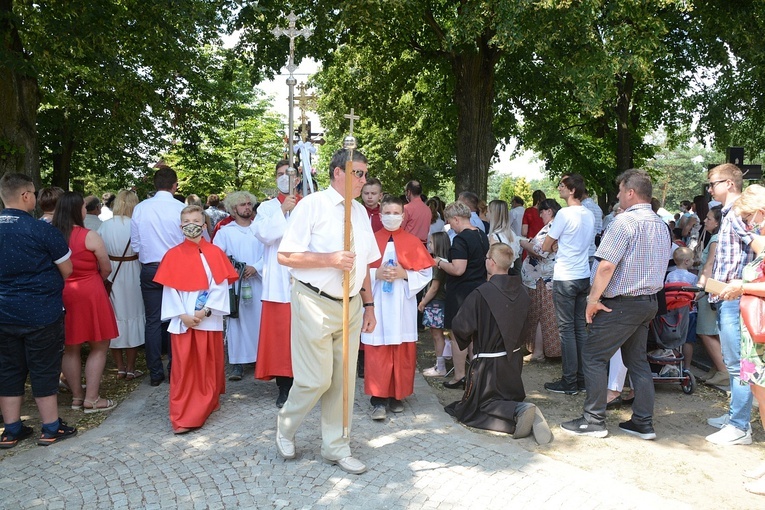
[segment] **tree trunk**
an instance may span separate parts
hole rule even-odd
[[[496,147],[496,142],[493,132],[493,112],[495,68],[497,57],[497,51],[488,48],[483,42],[477,52],[452,56],[451,63],[455,79],[454,100],[458,109],[458,117],[456,151],[455,193],[458,194],[462,191],[471,191],[486,200],[489,166]]]
[[[630,72],[623,75],[617,76],[616,84],[618,93],[616,109],[617,125],[616,169],[618,174],[633,167],[633,152],[631,146],[632,126],[631,111],[631,103],[634,86],[634,79]]]
[[[61,151],[53,155],[53,170],[51,178],[52,185],[60,187],[65,190],[70,190],[71,166],[72,158],[76,144],[70,135],[66,132],[60,146]]]
[[[36,119],[40,99],[39,88],[36,78],[32,75],[29,64],[24,55],[22,43],[12,14],[13,0],[0,0],[0,42],[3,46],[1,51],[7,55],[0,66],[0,132],[0,175],[9,172],[23,173],[33,178],[36,186],[40,186],[39,154]]]

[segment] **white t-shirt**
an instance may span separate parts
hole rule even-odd
[[[558,245],[553,280],[560,281],[576,280],[590,277],[589,254],[594,228],[594,219],[592,213],[583,206],[570,206],[561,209],[556,215],[552,223],[548,236],[558,240]]]

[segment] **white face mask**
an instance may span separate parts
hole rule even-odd
[[[390,231],[394,231],[399,229],[403,221],[403,215],[391,214],[385,214],[381,216],[381,221],[385,229]]]
[[[289,175],[285,174],[279,176],[276,180],[277,187],[281,193],[285,194],[289,193]]]

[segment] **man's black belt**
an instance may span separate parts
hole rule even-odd
[[[343,301],[343,298],[338,298],[328,294],[324,292],[312,285],[302,281],[298,280],[301,284],[323,297],[330,299],[334,301],[341,302]]]
[[[650,295],[631,296],[623,295],[608,298],[604,296],[602,299],[614,300],[619,301],[653,301],[657,300],[657,294],[652,294]]]

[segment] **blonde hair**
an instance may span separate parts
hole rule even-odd
[[[195,194],[191,194],[186,197],[185,202],[188,205],[196,205],[201,207],[203,205],[201,200],[199,196]]]
[[[740,216],[751,214],[757,211],[765,208],[765,187],[757,184],[752,184],[746,188],[738,199],[734,202],[733,209],[736,214]]]
[[[737,166],[731,163],[725,163],[712,168],[708,173],[708,178],[710,181],[723,180],[731,180],[733,183],[735,191],[741,192],[743,185],[743,175],[741,169]]]
[[[465,218],[469,220],[471,217],[471,211],[468,206],[461,202],[453,202],[448,204],[444,210],[444,220],[447,221],[452,218],[456,217],[460,217]]]
[[[204,219],[205,217],[204,210],[201,206],[195,205],[188,205],[181,211],[180,215],[181,219],[184,215],[192,214],[193,213],[197,213],[201,214]]]
[[[118,192],[113,204],[113,214],[116,216],[122,216],[131,217],[135,207],[138,203],[138,197],[136,193],[131,190],[124,189]]]
[[[488,258],[491,258],[495,263],[498,269],[502,272],[508,272],[516,257],[511,247],[504,243],[496,243],[491,245],[487,254]]]
[[[674,252],[672,256],[675,263],[677,265],[681,264],[686,261],[693,259],[694,255],[693,250],[687,247],[678,247]]]
[[[224,206],[229,213],[233,214],[236,207],[240,202],[245,201],[249,201],[252,203],[253,211],[258,202],[256,197],[248,191],[235,191],[227,195],[224,200]]]

